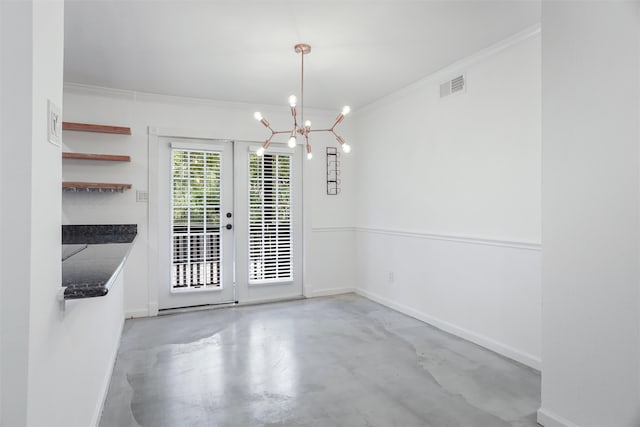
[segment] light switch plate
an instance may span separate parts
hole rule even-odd
[[[62,120],[61,108],[50,100],[48,100],[47,117],[48,141],[53,144],[59,147],[61,146]]]
[[[137,190],[136,193],[136,201],[139,202],[148,202],[148,191],[141,190]]]

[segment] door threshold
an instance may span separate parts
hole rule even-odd
[[[244,302],[238,302],[234,305],[239,306],[247,306],[267,304],[284,302],[297,301],[307,299],[306,297],[301,295],[302,296],[297,296],[285,298],[280,298],[261,300],[256,300]]]
[[[159,310],[158,316],[193,312],[207,310],[217,309],[241,306],[249,306],[296,301],[307,299],[305,296],[297,296],[282,299],[280,298],[275,299],[261,300],[242,302],[233,302],[213,304],[209,304],[193,306],[173,308],[163,309]]]
[[[238,305],[236,302],[228,302],[226,303],[210,304],[182,307],[162,309],[158,310],[158,316],[192,312],[199,311],[215,309],[231,307]]]

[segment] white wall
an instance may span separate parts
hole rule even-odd
[[[132,136],[98,135],[64,132],[64,146],[71,151],[131,155],[132,163],[112,164],[65,161],[63,171],[64,180],[120,182],[133,183],[133,190],[118,194],[64,193],[63,198],[63,222],[68,224],[105,223],[138,223],[138,242],[130,256],[125,293],[125,308],[128,316],[146,316],[157,311],[156,283],[149,283],[147,271],[149,252],[155,250],[148,247],[148,205],[135,202],[135,191],[148,189],[148,127],[184,130],[185,134],[201,133],[223,139],[263,141],[269,133],[253,119],[253,111],[260,110],[276,128],[290,125],[291,119],[285,93],[282,106],[267,106],[230,103],[138,93],[66,84],[64,96],[65,106],[64,119],[70,121],[131,126]],[[311,139],[315,159],[304,163],[305,191],[305,218],[309,219],[306,231],[305,294],[310,295],[329,289],[354,287],[343,278],[353,278],[353,263],[343,260],[353,248],[353,229],[343,231],[340,227],[353,227],[353,205],[355,188],[353,158],[342,157],[343,182],[340,196],[325,196],[325,147],[338,145],[334,139],[322,134],[314,134]],[[315,124],[330,123],[335,117],[334,112],[314,111],[307,109],[307,115]],[[327,233],[315,230],[319,228],[333,227],[338,236],[340,247],[322,239]],[[326,275],[325,253],[342,255],[338,263],[332,266],[333,275]],[[349,117],[340,126],[346,138],[350,138]],[[354,153],[360,148],[354,143]]]
[[[543,2],[542,11],[543,33],[542,43],[543,85],[543,255],[542,268],[543,300],[542,323],[543,351],[542,406],[537,419],[546,426],[640,426],[640,387],[639,202],[639,71],[639,11],[637,2]]]
[[[47,141],[47,100],[62,107],[63,37],[64,3],[60,1],[2,2],[2,175],[2,274],[2,385],[0,426],[87,426],[96,424],[101,404],[106,391],[124,319],[122,298],[123,284],[118,282],[107,297],[69,303],[65,312],[60,311],[57,294],[61,287],[61,167],[60,148]]]
[[[357,286],[363,294],[534,367],[540,364],[540,100],[540,37],[538,28],[533,28],[449,67],[356,113],[355,122],[360,149],[358,153],[357,232]],[[461,72],[466,72],[467,92],[440,99],[438,85]]]
[[[366,148],[366,141],[356,141],[352,136],[353,124],[349,115],[340,126],[345,125],[344,136],[352,147],[351,154],[344,154],[339,148],[338,152],[340,191],[339,195],[327,195],[326,186],[326,146],[338,146],[333,137],[325,140],[320,149],[324,155],[312,164],[309,172],[312,177],[312,197],[311,210],[312,224],[311,237],[308,242],[306,261],[306,279],[311,291],[307,296],[321,296],[353,291],[356,285],[355,268],[355,205],[357,197],[357,183],[356,168],[359,157]]]
[[[358,141],[362,141],[359,156],[358,226],[467,236],[536,243],[540,241],[540,38],[534,29],[513,40],[505,42],[438,73],[355,114]],[[439,84],[465,71],[468,85],[466,93],[439,98]]]
[[[26,2],[0,2],[0,120],[0,182],[1,194],[0,199],[2,220],[0,224],[0,270],[1,274],[0,293],[0,425],[26,425],[29,319],[29,303],[31,272],[30,254],[31,194],[31,153],[32,81],[31,77],[33,24],[32,17],[32,3]]]

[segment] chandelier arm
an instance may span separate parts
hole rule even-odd
[[[262,147],[265,151],[269,146],[273,137],[273,133],[272,135],[270,135],[268,139],[262,144]]]
[[[332,127],[330,128],[332,129],[334,128],[344,120],[344,114],[339,114],[336,119]]]
[[[267,128],[271,130],[270,124],[264,117],[260,119],[260,123]],[[257,112],[256,114],[258,114]]]
[[[298,128],[297,119],[297,112],[296,107],[291,107],[291,111],[293,119],[294,127],[296,129]]]
[[[311,159],[312,157],[312,149],[308,139],[308,132],[306,135],[305,133],[306,143],[307,159]]]
[[[308,133],[309,132],[333,132],[335,135],[335,131],[334,133],[333,128],[329,128],[331,129],[309,129]]]

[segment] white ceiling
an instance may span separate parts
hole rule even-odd
[[[172,0],[168,1],[109,1],[67,0],[65,4],[65,81],[146,92],[229,101],[279,105],[286,104],[288,95],[299,92],[300,58],[293,50],[293,44],[304,42],[312,45],[312,52],[305,57],[305,104],[309,107],[336,109],[345,104],[358,108],[403,87],[443,67],[539,22],[540,6],[539,1],[416,1],[402,0],[370,1],[265,0],[201,1]]]

